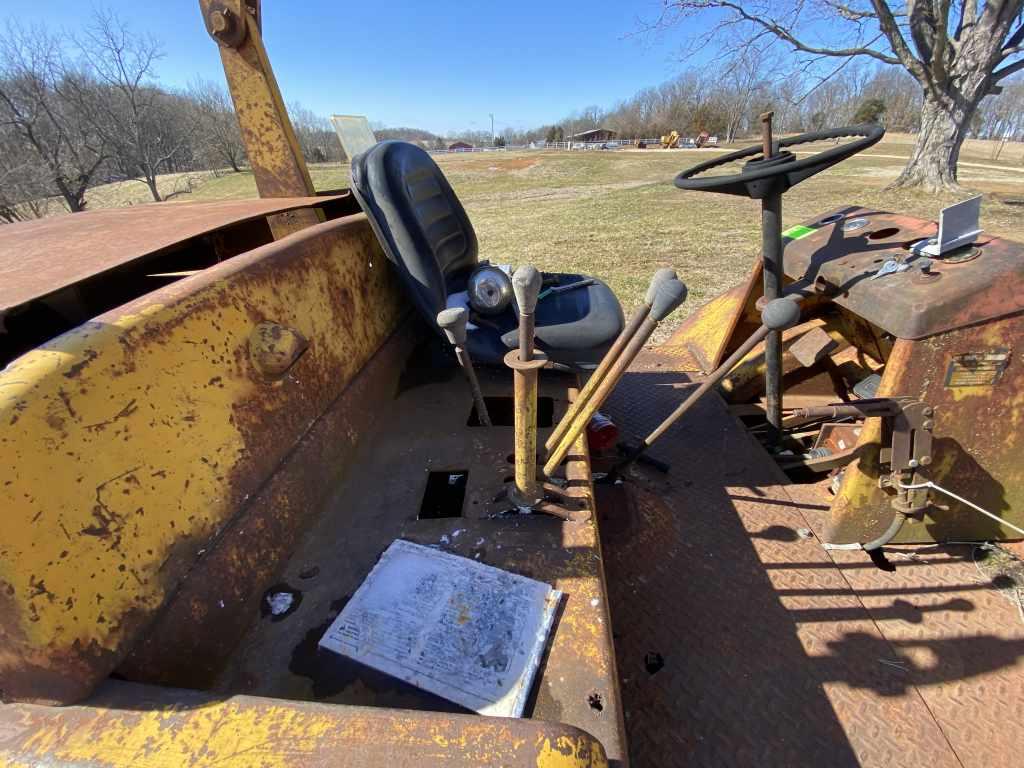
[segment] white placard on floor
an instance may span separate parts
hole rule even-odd
[[[397,539],[386,551],[321,639],[319,645],[482,714],[521,717],[562,595],[547,584],[429,547]]]

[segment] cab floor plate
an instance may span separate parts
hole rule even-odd
[[[626,504],[620,491],[599,499],[610,603],[632,766],[808,765],[851,766],[1009,766],[1017,763],[1024,733],[1024,625],[1015,603],[976,566],[971,545],[906,547],[895,549],[896,573],[878,572],[862,553],[824,552],[817,540],[829,503],[822,487],[790,485],[719,400],[712,395],[676,425],[650,453],[672,464],[668,476],[641,467],[632,471]],[[673,371],[673,358],[649,351],[639,358],[605,409],[626,435],[646,433],[678,404],[687,375]]]

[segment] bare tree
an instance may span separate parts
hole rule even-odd
[[[715,44],[715,36],[729,31],[729,40],[738,39],[744,44],[774,39],[798,54],[805,62],[862,57],[904,68],[920,85],[923,101],[919,134],[910,160],[893,186],[923,186],[932,190],[956,187],[959,152],[980,102],[987,94],[998,93],[1000,81],[1024,68],[1024,0],[909,0],[904,4],[873,0],[665,0],[659,26],[674,26],[704,13],[715,19],[710,31],[698,44]]]
[[[777,70],[777,65],[770,57],[769,51],[762,45],[736,47],[736,52],[720,79],[721,103],[728,120],[725,141],[732,144],[751,112],[751,105],[756,100],[765,101],[770,85],[769,76]]]
[[[241,164],[245,158],[245,151],[238,122],[228,95],[222,86],[213,82],[199,79],[192,83],[188,91],[188,97],[192,101],[198,127],[196,138],[196,152],[204,165],[215,167],[219,165],[227,164],[236,172],[241,171]]]
[[[101,135],[93,129],[79,109],[60,98],[59,89],[70,78],[81,77],[78,73],[70,72],[62,62],[60,41],[40,28],[26,30],[9,21],[0,42],[0,128],[6,129],[4,141],[8,168],[4,176],[5,194],[9,198],[15,188],[26,194],[30,191],[40,198],[60,196],[70,211],[76,212],[85,209],[85,193],[106,159],[106,147]]]
[[[50,199],[50,181],[48,168],[38,157],[24,151],[24,138],[9,126],[0,126],[0,222],[12,223],[18,221],[41,217],[47,213]]]
[[[879,98],[885,102],[886,108],[883,124],[889,129],[905,132],[916,132],[919,128],[922,108],[921,90],[914,79],[901,69],[892,67],[884,67],[877,70],[860,95],[861,98]]]
[[[181,99],[156,86],[153,81],[155,63],[161,56],[160,46],[153,38],[134,34],[117,18],[107,11],[97,11],[92,22],[75,41],[83,62],[98,83],[99,88],[72,79],[65,84],[64,96],[82,111],[111,147],[116,177],[146,183],[155,202],[163,200],[157,182],[159,175],[179,168],[185,155],[191,152],[190,142],[195,126],[181,110]]]
[[[336,133],[327,119],[296,103],[289,105],[288,110],[300,148],[306,160],[310,162],[339,162],[343,156],[343,151]]]
[[[1009,141],[1024,142],[1024,80],[1007,83],[1003,94],[996,99],[992,99],[990,104],[985,104],[980,134],[984,138],[997,140],[990,152],[992,160],[998,160]]]

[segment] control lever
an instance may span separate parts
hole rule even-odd
[[[649,315],[661,283],[678,278],[675,270],[664,268],[656,271],[651,281],[643,302],[630,319],[571,404],[562,418],[552,431],[545,445],[545,452],[550,453],[558,446],[579,412],[589,401],[606,378],[613,365],[623,353],[625,349]]]
[[[466,347],[468,314],[466,309],[462,307],[443,309],[437,316],[437,324],[444,332],[455,351],[457,359],[464,372],[471,389],[472,394],[476,407],[478,418],[482,426],[488,427],[492,425],[484,398],[481,391],[469,351]]]
[[[798,324],[800,319],[800,296],[794,295],[772,300],[767,304],[762,312],[762,325],[712,373],[708,375],[694,391],[687,396],[671,415],[667,418],[646,437],[631,446],[625,458],[613,467],[604,480],[614,481],[673,425],[716,385],[760,343],[773,332],[780,332]]]
[[[597,384],[588,400],[574,412],[560,440],[548,454],[544,468],[544,475],[551,477],[565,458],[570,448],[584,430],[595,412],[599,409],[659,324],[686,299],[687,287],[677,279],[673,278],[660,282],[657,286],[649,312],[621,353],[611,364],[605,377]]]

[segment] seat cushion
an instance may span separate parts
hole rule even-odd
[[[444,175],[427,152],[415,145],[398,141],[385,141],[377,144],[353,159],[351,172],[354,193],[367,215],[387,256],[404,282],[414,304],[432,326],[436,325],[436,315],[445,305],[448,278],[455,274],[469,272],[477,263],[478,241],[467,215]]]
[[[620,305],[611,289],[601,281],[596,280],[591,286],[561,293],[548,295],[539,301],[535,313],[535,334],[537,347],[546,353],[553,362],[572,368],[590,367],[598,361],[623,328],[623,315]],[[496,317],[483,319],[491,325],[479,327],[468,335],[471,355],[482,362],[499,363],[507,351],[518,346],[518,329],[516,315],[510,310]],[[558,282],[563,285],[585,279],[584,275],[557,275]]]

